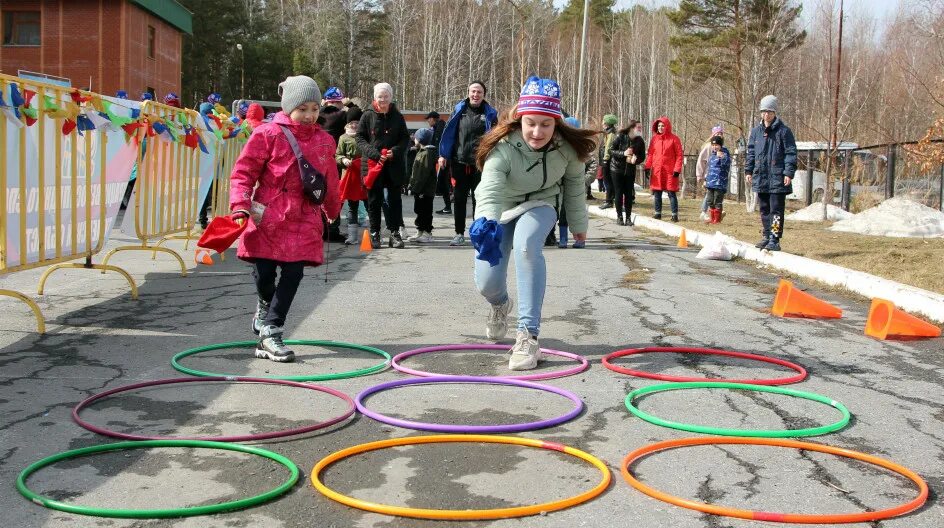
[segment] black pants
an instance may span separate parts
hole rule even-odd
[[[614,196],[614,184],[608,160],[602,163],[602,177],[605,187],[606,196],[605,200],[607,204],[613,204]]]
[[[472,213],[474,219],[475,209],[475,199],[474,192],[481,180],[481,174],[474,165],[468,165],[454,161],[450,161],[450,168],[452,177],[455,181],[454,202],[453,206],[455,229],[456,234],[465,234],[467,210],[467,202],[470,195],[472,199]]]
[[[304,262],[281,262],[268,259],[255,259],[252,273],[259,297],[271,305],[263,324],[282,328],[304,273]],[[277,268],[281,268],[281,273],[277,285],[276,283]]]
[[[451,177],[449,167],[444,167],[437,172],[437,184],[436,191],[438,195],[442,196],[444,204],[444,209],[451,209],[451,201],[452,187],[450,179]]]
[[[392,232],[398,230],[403,224],[401,186],[393,182],[386,167],[368,192],[368,212],[371,233],[378,233],[380,229],[382,211],[386,222],[387,229]]]
[[[625,211],[627,220],[631,216],[635,198],[635,188],[634,186],[636,169],[634,165],[630,165],[622,171],[611,171],[611,176],[614,186],[614,198],[616,211],[618,216],[622,217],[624,212],[624,202],[625,204]]]
[[[707,189],[707,203],[709,208],[722,209],[723,207],[723,200],[725,195],[725,191],[721,189]]]
[[[416,216],[414,223],[418,231],[431,232],[433,228],[433,222],[434,194],[426,194],[414,196],[414,212]]]
[[[786,194],[778,193],[759,193],[758,198],[763,228],[763,234],[765,238],[772,238],[779,240],[783,235],[785,212],[785,206]]]
[[[347,200],[348,208],[348,225],[359,225],[359,219],[358,210],[360,201],[352,200]],[[367,209],[367,203],[368,202],[364,201],[365,209]]]
[[[206,225],[208,222],[208,216],[210,207],[212,206],[213,194],[214,189],[212,183],[209,190],[200,210],[199,221],[201,225]]]

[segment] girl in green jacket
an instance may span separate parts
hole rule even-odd
[[[507,317],[513,305],[507,293],[507,268],[509,259],[514,255],[518,296],[518,320],[516,342],[510,351],[509,368],[513,370],[534,369],[541,357],[538,341],[541,313],[546,286],[546,266],[542,251],[545,239],[557,220],[556,208],[563,208],[576,241],[585,241],[588,222],[585,202],[584,163],[595,149],[595,132],[571,127],[564,123],[560,105],[560,87],[556,81],[532,76],[525,83],[516,107],[480,141],[476,161],[482,172],[482,180],[476,190],[476,206],[477,224],[493,221],[501,225],[500,258],[492,262],[475,259],[475,285],[491,306],[486,329],[487,338],[497,340],[504,338],[508,330]]]

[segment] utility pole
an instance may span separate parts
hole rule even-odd
[[[245,81],[244,58],[244,52],[242,43],[237,43],[236,46],[237,50],[240,51],[241,59],[241,84],[240,99],[245,99]]]
[[[831,151],[828,162],[826,182],[826,188],[823,198],[823,216],[825,221],[827,214],[827,204],[831,203],[834,187],[832,175],[835,169],[839,150],[838,137],[838,123],[839,101],[841,85],[841,66],[842,50],[844,3],[843,0],[840,0],[839,7],[839,17],[837,50],[836,73],[834,90],[831,129],[831,138],[830,145]]]
[[[583,112],[584,100],[583,102],[585,67],[585,58],[587,37],[589,17],[589,8],[590,0],[584,0],[583,23],[580,52],[578,83],[578,88],[576,106],[576,115],[581,119],[585,121],[586,117]]]

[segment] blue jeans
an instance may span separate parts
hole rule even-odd
[[[476,287],[491,305],[499,305],[508,300],[507,281],[507,269],[510,258],[513,252],[516,266],[516,280],[518,295],[518,329],[524,329],[534,336],[539,336],[541,313],[546,287],[546,263],[542,252],[545,240],[557,220],[555,210],[550,206],[541,206],[528,211],[510,223],[503,225],[503,236],[501,244],[502,257],[498,265],[491,267],[488,262],[475,259],[474,275]]]
[[[659,190],[653,190],[652,192],[654,200],[654,212],[661,215],[662,211],[662,197],[663,191]],[[669,197],[671,212],[674,216],[678,214],[678,206],[677,193],[674,191],[665,191]]]

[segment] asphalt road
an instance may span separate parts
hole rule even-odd
[[[543,382],[579,394],[586,411],[564,425],[519,434],[583,449],[605,461],[614,479],[602,496],[580,506],[523,519],[455,523],[413,520],[367,513],[332,502],[315,491],[308,480],[312,466],[328,453],[363,442],[421,434],[357,416],[331,428],[299,437],[254,443],[289,457],[303,472],[301,481],[282,498],[244,511],[188,519],[142,520],[93,518],[48,510],[23,499],[12,485],[18,472],[33,461],[60,451],[113,441],[76,426],[70,412],[77,402],[103,390],[146,380],[183,376],[169,365],[173,354],[195,346],[251,339],[249,324],[255,297],[247,266],[229,253],[226,262],[195,268],[187,251],[192,274],[182,279],[173,260],[143,252],[118,254],[110,263],[126,268],[140,284],[140,300],[131,300],[124,280],[119,275],[72,269],[55,273],[39,301],[50,323],[47,335],[36,335],[31,313],[13,299],[0,298],[0,483],[3,526],[291,527],[526,526],[742,527],[767,524],[701,514],[652,499],[631,488],[618,473],[625,454],[650,442],[700,435],[655,426],[630,415],[622,401],[628,391],[659,382],[614,373],[602,367],[600,358],[617,349],[655,345],[710,346],[777,356],[806,366],[810,378],[789,388],[826,395],[847,405],[854,417],[842,431],[807,439],[884,457],[921,473],[932,489],[928,504],[920,510],[875,526],[917,528],[944,527],[944,361],[942,341],[880,342],[862,335],[869,301],[801,286],[845,309],[839,321],[779,319],[768,314],[778,277],[743,263],[701,261],[669,241],[595,219],[586,250],[546,250],[549,273],[541,346],[577,353],[591,361],[589,371]],[[370,345],[393,353],[441,343],[483,343],[487,306],[472,285],[472,250],[447,247],[452,231],[446,218],[437,216],[436,244],[402,250],[382,249],[366,255],[333,244],[327,284],[323,268],[309,270],[290,314],[286,332],[293,339],[325,339]],[[558,500],[591,489],[601,477],[590,464],[557,452],[509,445],[437,444],[378,451],[341,461],[324,472],[324,481],[339,492],[367,500],[421,508],[488,509]],[[650,456],[633,467],[643,481],[672,495],[745,509],[805,513],[835,513],[887,508],[911,499],[916,492],[910,482],[878,468],[844,458],[788,449],[750,446],[688,447]],[[288,473],[272,462],[218,450],[141,449],[60,462],[37,473],[28,482],[36,492],[81,504],[117,508],[172,508],[237,499],[275,487]],[[137,390],[99,401],[81,415],[92,423],[128,433],[178,435],[243,434],[304,426],[343,413],[344,402],[319,392],[267,384],[193,383]],[[555,394],[516,387],[452,384],[407,386],[369,398],[370,408],[396,417],[437,423],[490,424],[537,421],[568,412],[572,403]],[[723,427],[773,429],[808,427],[838,421],[840,414],[824,404],[778,395],[716,389],[663,392],[639,400],[644,411],[671,420]],[[209,352],[183,360],[193,368],[236,375],[298,375],[347,371],[376,364],[378,357],[352,350],[298,347],[298,362],[286,366],[254,359],[245,347]],[[760,378],[790,374],[782,367],[746,361],[667,354],[620,360],[620,365],[677,375]],[[506,375],[504,353],[472,350],[411,358],[406,365],[449,374]],[[319,383],[349,394],[405,375],[389,370],[376,375]],[[0,287],[34,293],[39,271],[0,277]],[[565,368],[573,362],[554,358],[542,370]]]

